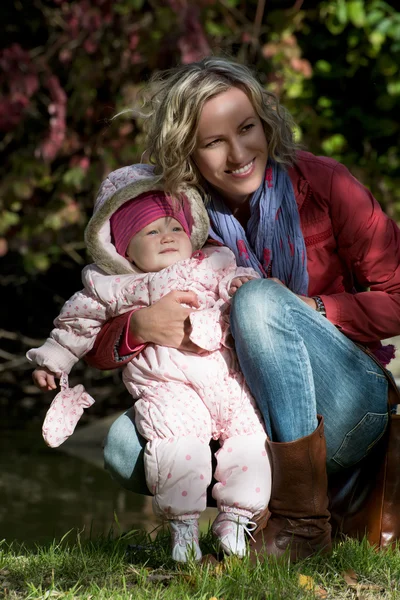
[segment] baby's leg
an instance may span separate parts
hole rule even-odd
[[[230,511],[234,509],[237,514],[244,514],[251,518],[258,515],[267,508],[271,492],[271,471],[266,449],[266,435],[261,416],[250,393],[241,373],[232,373],[226,381],[228,399],[224,398],[220,399],[221,407],[221,412],[224,417],[225,425],[221,432],[220,439],[221,447],[216,454],[217,462],[215,477],[218,483],[213,487],[213,497],[217,500],[217,504],[220,511]]]
[[[213,524],[213,533],[218,539],[223,550],[228,554],[243,556],[246,552],[245,531],[250,532],[256,528],[256,524],[251,522],[252,518],[266,511],[271,493],[271,471],[266,449],[266,434],[259,415],[254,406],[246,387],[240,389],[232,379],[229,383],[230,392],[230,408],[234,410],[233,415],[226,420],[226,427],[220,438],[221,447],[216,454],[217,466],[215,473],[216,484],[213,489],[213,495],[217,502],[219,513]],[[234,402],[235,394],[237,399],[236,410]]]
[[[245,435],[228,438],[222,442],[222,446],[217,453],[217,466],[215,477],[218,481],[213,487],[213,495],[217,502],[219,513],[213,524],[212,529],[224,552],[242,557],[246,554],[246,545],[245,532],[249,532],[256,530],[256,524],[251,519],[265,510],[268,504],[271,492],[271,474],[269,461],[265,449],[266,434],[256,434],[254,435]]]
[[[147,387],[144,395],[135,403],[136,421],[139,432],[149,441],[146,445],[144,459],[147,484],[154,497],[153,502],[155,513],[167,519],[182,520],[189,518],[197,518],[206,507],[206,492],[211,479],[211,454],[209,444],[211,433],[211,419],[208,411],[199,397],[189,386],[177,383],[167,383],[152,387]]]
[[[249,520],[258,515],[267,508],[271,492],[271,472],[270,465],[266,450],[266,434],[260,433],[252,435],[244,435],[231,437],[224,440],[216,454],[217,458],[217,467],[215,473],[216,484],[213,489],[213,496],[216,500],[219,511],[224,512],[231,512],[248,517]]]

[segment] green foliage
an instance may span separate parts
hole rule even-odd
[[[398,117],[400,106],[399,68],[400,64],[400,12],[388,3],[381,0],[330,0],[318,3],[315,8],[301,10],[288,19],[288,14],[278,10],[271,16],[273,31],[263,49],[264,56],[268,58],[272,72],[269,76],[275,89],[298,123],[302,144],[313,152],[325,154],[345,163],[358,178],[370,188],[389,214],[400,220],[400,182],[399,155],[400,126]]]
[[[298,125],[296,135],[305,147],[316,153],[327,154],[347,164],[356,176],[369,186],[387,211],[400,219],[399,113],[400,107],[400,12],[384,0],[325,0],[308,9],[306,2],[299,10],[276,0],[268,2],[261,16],[258,0],[202,0],[198,2],[123,0],[111,3],[98,0],[38,0],[25,9],[17,2],[5,26],[4,50],[0,51],[0,129],[4,134],[0,146],[0,254],[11,250],[22,255],[27,272],[44,271],[67,253],[78,261],[84,258],[82,247],[83,229],[92,210],[93,199],[101,181],[109,171],[139,160],[144,150],[142,123],[130,114],[111,119],[118,112],[135,105],[138,92],[153,71],[197,59],[210,52],[233,55],[253,66],[266,86],[277,94],[292,113]]]

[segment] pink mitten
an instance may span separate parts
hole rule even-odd
[[[78,385],[70,389],[68,383],[68,377],[64,372],[60,379],[60,384],[61,390],[54,398],[46,415],[42,429],[42,435],[47,445],[51,447],[58,447],[73,433],[76,426],[83,413],[84,409],[89,407],[94,403],[94,399],[87,393],[82,385]]]

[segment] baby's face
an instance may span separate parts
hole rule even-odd
[[[127,251],[127,255],[130,261],[136,265],[139,269],[145,272],[157,272],[181,260],[189,258],[193,252],[190,240],[179,222],[171,217],[161,217],[144,228],[131,239]]]

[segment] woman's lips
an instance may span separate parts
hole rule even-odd
[[[239,179],[243,179],[248,177],[252,175],[254,171],[255,167],[255,159],[252,160],[252,161],[243,167],[239,169],[228,171],[229,175],[230,175],[235,178]]]

